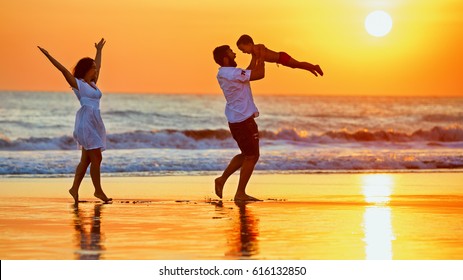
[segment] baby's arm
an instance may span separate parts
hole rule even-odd
[[[257,56],[253,53],[251,53],[252,57],[251,61],[249,65],[246,69],[248,70],[252,70],[255,66],[257,61]]]

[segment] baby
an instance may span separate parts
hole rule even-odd
[[[316,76],[320,75],[323,76],[323,72],[319,65],[314,65],[310,63],[306,62],[300,62],[292,58],[291,56],[284,52],[276,52],[267,48],[262,44],[254,44],[253,39],[248,35],[242,35],[237,42],[237,47],[244,53],[253,54],[258,57],[262,56],[266,62],[274,62],[288,67],[295,68],[303,69],[309,71]]]

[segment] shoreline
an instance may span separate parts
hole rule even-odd
[[[346,170],[254,170],[253,175],[285,175],[334,175],[377,174],[400,174],[439,173],[463,173],[463,168],[438,168],[434,169],[368,169],[362,170],[358,169]],[[101,178],[118,178],[131,177],[135,178],[140,177],[174,177],[191,176],[195,177],[202,176],[219,176],[223,170],[214,170],[210,171],[176,171],[154,172],[123,172],[111,173],[105,172],[101,173]],[[68,173],[64,174],[0,174],[0,181],[3,179],[48,179],[71,178],[75,177],[73,173]],[[86,177],[90,174],[87,172]]]

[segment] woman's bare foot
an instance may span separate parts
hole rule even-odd
[[[215,192],[218,197],[222,199],[224,184],[221,182],[220,177],[215,179]]]
[[[108,202],[112,201],[112,198],[108,198],[104,193],[99,193],[95,192],[94,195],[97,198],[101,199],[104,203],[108,203]]]
[[[241,202],[250,201],[263,201],[259,199],[248,195],[246,194],[243,195],[235,195],[234,200],[235,201]]]
[[[74,200],[74,203],[77,204],[78,204],[79,200],[78,195],[78,191],[75,191],[72,187],[70,190],[69,188],[69,193],[70,193]]]

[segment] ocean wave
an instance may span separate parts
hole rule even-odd
[[[339,131],[330,131],[317,135],[312,135],[307,132],[294,129],[281,129],[275,132],[263,129],[260,133],[262,145],[270,145],[278,143],[304,145],[325,144],[338,144],[355,143],[360,145],[373,142],[393,144],[423,142],[429,146],[439,146],[454,143],[463,142],[463,129],[459,126],[441,127],[437,126],[429,130],[419,129],[412,133],[407,133],[390,130],[369,131],[365,129],[352,132],[343,130]],[[181,130],[144,131],[140,130],[107,135],[107,149],[133,149],[156,148],[185,149],[220,149],[237,147],[229,131],[225,129]],[[75,142],[71,136],[52,137],[50,138],[44,137],[20,138],[12,141],[4,135],[0,135],[0,150],[71,150],[76,148]]]
[[[461,114],[428,114],[423,116],[422,119],[423,121],[430,122],[450,122],[463,123],[463,114],[459,113]]]
[[[112,116],[122,117],[127,118],[125,117],[137,118],[145,116],[154,117],[163,117],[163,115],[155,113],[156,112],[149,112],[149,113],[137,111],[138,110],[111,110],[104,113],[105,115]]]
[[[261,131],[261,137],[274,140],[286,140],[319,144],[330,143],[379,142],[459,142],[463,141],[463,128],[459,126],[441,127],[437,126],[429,130],[420,129],[410,134],[392,130],[387,130],[371,131],[367,129],[358,130],[354,132],[350,132],[346,130],[325,132],[319,135],[311,135],[306,131],[299,131],[295,129],[282,129],[276,132],[266,131]]]
[[[339,139],[349,141],[358,141],[362,142],[373,141],[400,142],[430,141],[445,142],[458,142],[463,141],[463,129],[458,126],[442,127],[438,126],[428,130],[424,130],[420,129],[410,134],[391,130],[387,131],[382,130],[378,131],[360,130],[352,133],[344,131],[332,132],[328,132],[323,135],[325,135],[332,139]]]

